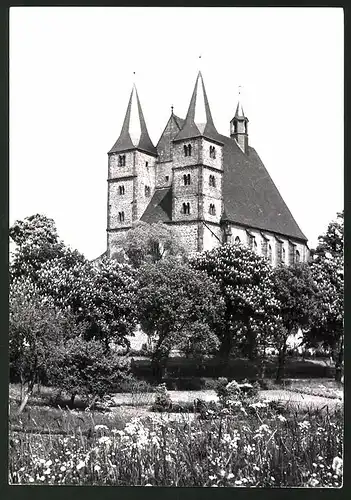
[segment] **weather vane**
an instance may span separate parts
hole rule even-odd
[[[173,105],[171,105],[171,112],[173,115],[173,109],[174,109]]]

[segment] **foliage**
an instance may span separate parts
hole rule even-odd
[[[166,385],[167,384],[163,383],[158,386],[157,385],[155,397],[151,410],[154,411],[161,412],[170,410],[172,407],[172,401],[168,391],[167,390]]]
[[[112,341],[117,345],[128,346],[129,342],[126,337],[133,334],[136,324],[136,307],[135,296],[137,288],[137,284],[135,271],[128,265],[105,259],[98,266],[88,261],[78,261],[68,267],[66,257],[53,259],[43,264],[38,275],[38,282],[43,294],[51,297],[58,306],[64,310],[68,309],[74,313],[78,322],[87,322],[86,340],[95,339],[105,342],[106,349]]]
[[[127,233],[122,245],[129,262],[135,267],[139,267],[145,262],[154,263],[171,256],[178,256],[182,259],[186,254],[186,249],[181,243],[173,228],[161,222],[149,224],[142,221],[137,221]]]
[[[84,261],[84,257],[76,251],[70,251],[58,237],[57,230],[53,220],[43,215],[38,214],[27,217],[23,221],[18,220],[10,227],[9,234],[16,246],[10,268],[10,273],[11,279],[22,277],[27,277],[36,282],[38,272],[43,264],[53,259],[66,256],[66,260],[76,260],[80,262]]]
[[[263,356],[265,349],[269,344],[273,334],[280,324],[279,309],[280,305],[275,296],[272,269],[267,261],[242,245],[225,245],[196,255],[190,259],[190,265],[196,269],[203,270],[218,284],[225,300],[225,307],[224,321],[217,323],[216,331],[221,341],[221,353],[225,357],[234,352],[247,355],[252,359],[259,355]]]
[[[137,295],[139,318],[143,330],[154,340],[153,360],[157,378],[161,377],[162,364],[167,359],[172,348],[184,348],[191,349],[193,345],[198,346],[202,342],[202,350],[213,349],[217,342],[211,326],[219,319],[222,312],[223,302],[219,289],[203,272],[195,270],[175,260],[168,259],[155,264],[146,264],[140,269],[139,278],[139,287]]]
[[[74,320],[68,313],[64,314],[58,309],[54,305],[47,297],[43,297],[30,279],[14,279],[11,286],[9,298],[9,348],[10,368],[12,372],[17,373],[21,381],[22,389],[20,411],[22,411],[35,384],[43,375],[47,376],[48,367],[54,362],[53,346],[62,339],[76,330]],[[24,391],[26,387],[26,395]]]
[[[42,484],[75,485],[154,486],[206,487],[210,486],[283,487],[329,487],[336,488],[342,486],[342,470],[343,418],[341,413],[308,413],[302,416],[291,414],[284,416],[270,409],[268,405],[256,406],[246,415],[242,412],[240,418],[225,414],[205,420],[182,414],[177,422],[162,414],[142,419],[138,418],[127,423],[124,429],[111,428],[110,424],[95,425],[95,433],[86,438],[79,430],[65,437],[49,435],[47,439],[29,434],[10,434],[9,484]]]
[[[337,219],[330,222],[328,226],[327,230],[325,234],[319,236],[318,241],[318,245],[315,251],[313,252],[315,257],[327,257],[331,258],[343,255],[344,243],[344,211],[337,213]]]
[[[113,390],[115,384],[127,376],[129,372],[129,364],[127,360],[118,356],[112,352],[106,353],[101,343],[94,340],[87,341],[78,336],[56,345],[53,349],[54,361],[50,368],[50,379],[53,385],[62,390],[72,395],[72,401],[75,395],[96,398],[101,398]]]

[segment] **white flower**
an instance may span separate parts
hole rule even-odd
[[[94,467],[94,471],[99,472],[101,469],[102,468],[98,465],[95,465]]]
[[[34,482],[34,478],[33,477],[29,477],[29,482]]]
[[[65,466],[61,466],[60,469],[62,472],[66,471],[66,467]]]
[[[97,424],[99,425],[95,425],[95,431],[105,429],[103,430],[108,430],[108,427],[107,426],[102,424]]]
[[[78,471],[79,470],[81,469],[85,466],[85,462],[81,460],[80,460],[76,467]]]
[[[234,474],[233,473],[229,473],[227,477],[228,480],[229,478],[229,480],[233,478],[234,476]]]
[[[279,420],[282,422],[286,422],[288,420],[282,415],[278,415],[277,418]]]
[[[341,476],[343,471],[343,462],[341,458],[337,456],[333,458],[332,468],[336,475]]]
[[[310,480],[308,484],[313,487],[317,486],[319,483],[319,481],[317,479],[314,478],[310,479]]]
[[[216,480],[216,476],[212,475],[210,476],[209,477],[209,478],[211,481]]]
[[[47,460],[49,461],[45,462],[45,466],[47,467],[51,466],[53,462],[51,461],[53,460]]]
[[[102,437],[98,439],[98,442],[101,444],[111,444],[111,440],[110,438],[106,436],[102,436]]]

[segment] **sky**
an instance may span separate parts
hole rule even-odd
[[[229,136],[229,123],[235,112],[240,85],[242,103],[249,122],[249,143],[258,153],[298,224],[308,239],[309,248],[315,247],[319,236],[344,205],[344,39],[343,10],[339,8],[252,8],[56,7],[11,7],[10,14],[10,223],[39,212],[54,219],[60,236],[67,245],[77,249],[91,260],[106,251],[107,193],[107,153],[119,136],[132,87],[135,81],[151,140],[156,145],[174,106],[174,113],[182,118],[186,115],[197,74],[201,69],[214,122],[219,133]]]

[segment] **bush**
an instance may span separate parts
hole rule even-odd
[[[154,402],[151,408],[152,411],[160,412],[169,411],[172,407],[172,401],[170,396],[167,390],[166,385],[165,383],[161,383],[156,389],[156,393]]]
[[[129,374],[126,378],[119,380],[117,384],[113,388],[113,392],[120,393],[130,393],[134,394],[154,392],[157,389],[145,380],[141,380],[136,378]]]

